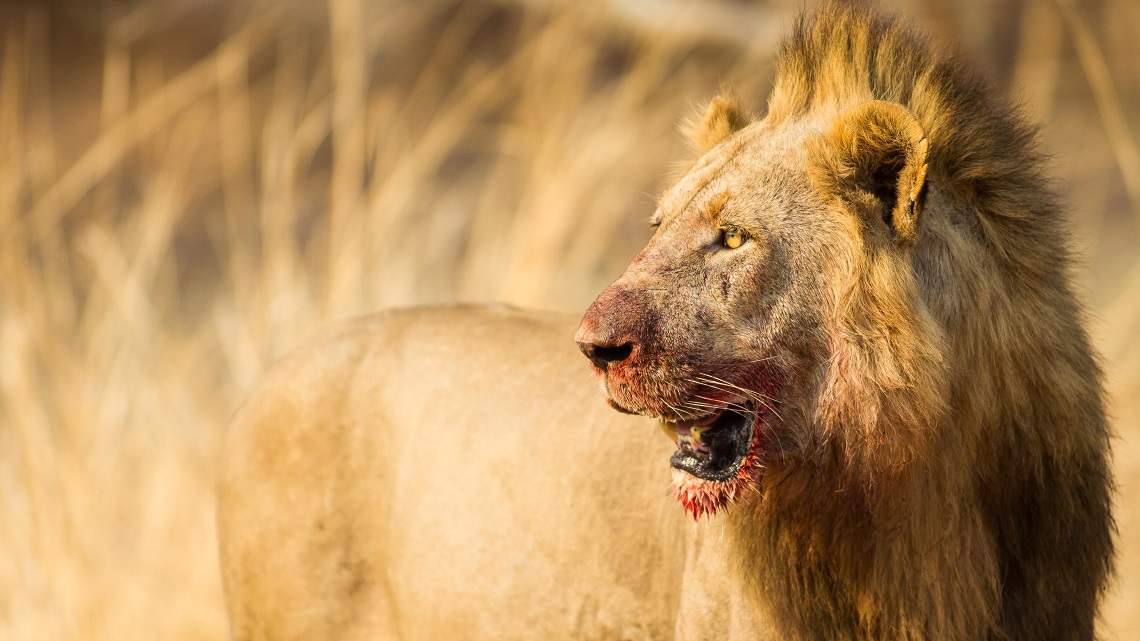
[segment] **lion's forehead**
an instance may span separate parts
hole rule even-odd
[[[653,217],[655,223],[667,224],[687,214],[703,213],[710,200],[725,199],[734,204],[746,203],[753,208],[764,210],[763,205],[784,201],[787,193],[801,193],[810,188],[810,180],[805,169],[805,142],[808,136],[815,135],[817,128],[801,123],[782,124],[778,127],[768,127],[756,122],[704,155],[693,168],[672,187],[661,201]]]

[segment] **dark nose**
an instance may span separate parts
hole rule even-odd
[[[618,363],[626,360],[631,356],[633,349],[633,343],[628,342],[616,345],[608,345],[585,341],[578,341],[579,350],[597,367],[604,370],[612,363]]]
[[[633,329],[638,326],[635,312],[642,307],[633,300],[634,293],[622,287],[611,286],[596,299],[585,314],[575,337],[579,348],[598,370],[604,371],[612,365],[632,360],[638,341],[639,333]]]

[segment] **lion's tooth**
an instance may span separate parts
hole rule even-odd
[[[708,429],[708,426],[698,426],[694,425],[690,430],[691,437],[693,442],[698,443],[702,443],[701,434]]]
[[[678,434],[675,422],[659,421],[659,425],[663,432],[669,437],[671,441],[676,442],[678,439]]]

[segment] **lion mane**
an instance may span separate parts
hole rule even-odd
[[[750,540],[744,553],[764,558],[759,585],[790,638],[1023,639],[1093,639],[1095,610],[1112,564],[1111,476],[1101,374],[1071,284],[1072,265],[1062,210],[1044,174],[1032,131],[1009,104],[993,99],[987,86],[952,57],[937,51],[898,22],[849,5],[831,5],[801,20],[783,45],[767,118],[775,124],[870,100],[886,101],[909,109],[923,129],[899,155],[922,153],[921,170],[942,204],[916,239],[914,229],[898,226],[899,241],[911,251],[910,263],[887,258],[892,248],[868,238],[835,259],[841,275],[833,284],[838,313],[829,329],[830,361],[818,388],[812,423],[820,441],[838,443],[831,460],[764,481],[762,512],[738,517]],[[813,181],[824,193],[846,194],[842,184],[867,178],[856,160],[868,150],[883,156],[882,141],[901,138],[889,122],[857,116],[835,124],[816,147]],[[849,499],[836,501],[834,484],[819,482],[821,470],[830,466]],[[926,193],[911,193],[908,206],[919,209],[929,200]],[[963,230],[989,251],[960,241]],[[851,238],[863,238],[866,231],[853,224]]]

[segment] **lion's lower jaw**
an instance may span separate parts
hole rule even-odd
[[[703,517],[710,518],[723,508],[739,500],[749,492],[757,490],[757,482],[762,470],[759,454],[754,446],[742,463],[739,471],[731,480],[717,481],[702,479],[676,468],[672,469],[673,497],[683,505],[687,513],[697,522]]]

